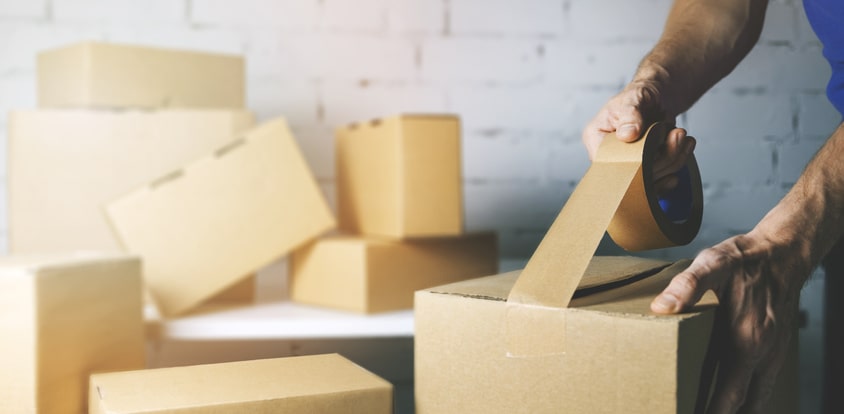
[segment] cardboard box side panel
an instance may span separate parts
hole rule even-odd
[[[79,99],[86,101],[91,97],[87,94],[90,90],[90,57],[91,49],[89,44],[78,44],[58,49],[39,53],[37,57],[37,91],[39,107],[58,106],[68,105]]]
[[[149,112],[122,112],[79,110],[14,111],[10,117],[9,156],[9,231],[10,250],[15,253],[47,253],[86,250],[111,252],[122,251],[122,247],[108,224],[102,209],[102,205],[144,183],[168,173],[226,144],[252,124],[253,116],[245,111],[205,110],[196,111],[176,110]]]
[[[416,294],[415,328],[416,332],[415,359],[417,413],[468,412],[500,413],[513,412],[562,412],[615,413],[624,412],[675,413],[677,319],[662,320],[626,317],[591,311],[567,311],[565,343],[565,353],[529,358],[507,358],[506,333],[504,319],[506,303],[421,291]],[[479,395],[477,388],[489,391]]]
[[[337,170],[338,212],[341,230],[354,234],[391,236],[395,237],[401,234],[400,223],[400,204],[399,183],[403,166],[399,157],[400,145],[398,122],[394,117],[374,123],[360,124],[354,128],[337,129]]]
[[[256,281],[254,273],[246,276],[246,277],[230,286],[220,293],[202,303],[208,304],[212,303],[219,304],[245,304],[254,302],[256,294]]]
[[[88,375],[97,372],[139,369],[144,368],[145,352],[142,309],[140,260],[129,259],[52,267],[41,269],[37,276],[38,323],[37,366],[39,407],[45,412],[86,412]]]
[[[439,236],[458,235],[463,232],[462,189],[460,142],[460,125],[456,118],[429,119],[423,118],[406,118],[401,121],[402,137],[403,177],[401,193],[403,205],[401,210],[404,214],[402,220],[405,235],[414,236]]]
[[[95,398],[102,398],[104,406],[116,412],[174,412],[183,407],[216,407],[235,408],[260,407],[259,401],[273,401],[273,408],[297,407],[296,402],[315,404],[320,400],[331,399],[341,395],[369,397],[373,391],[377,393],[392,392],[389,383],[338,355],[333,355],[282,358],[126,372],[94,376],[90,381],[102,392]],[[242,411],[220,410],[215,412],[254,412]],[[291,412],[312,412],[307,410],[292,410]],[[205,382],[196,380],[205,377]]]
[[[209,157],[195,162],[168,180],[160,181],[111,203],[107,208],[110,219],[129,250],[141,254],[145,261],[145,276],[162,314],[170,316],[184,312],[221,291],[233,282],[271,262],[333,227],[335,223],[330,210],[284,122],[274,121],[250,132],[244,140],[238,141]],[[200,279],[185,275],[202,275]]]
[[[370,249],[368,268],[369,291],[368,312],[374,312],[413,308],[414,291],[453,282],[497,273],[498,262],[496,237],[494,233],[486,233],[450,238],[441,238],[381,244],[373,244]]]
[[[36,325],[34,307],[35,297],[33,279],[29,274],[22,272],[15,274],[5,269],[0,276],[0,338],[0,372],[4,373],[0,378],[0,412],[17,413],[34,412],[39,409],[36,405],[35,360],[36,338],[34,329]]]
[[[366,287],[367,247],[364,242],[353,239],[324,239],[297,250],[292,256],[291,274],[289,278],[291,299],[298,302],[344,309],[360,312],[366,311],[368,301]]]
[[[679,326],[678,345],[677,397],[678,404],[677,413],[694,413],[701,384],[702,375],[706,361],[707,354],[710,343],[710,335],[713,331],[714,321],[714,312],[709,312],[699,317],[681,322]]]

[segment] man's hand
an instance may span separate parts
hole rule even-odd
[[[582,139],[592,161],[600,144],[607,134],[615,132],[618,139],[627,142],[634,142],[642,136],[650,122],[667,121],[673,125],[673,117],[668,118],[659,94],[656,88],[642,82],[634,82],[627,86],[624,91],[612,98],[586,127],[583,132]],[[675,173],[684,166],[688,157],[696,147],[694,138],[688,137],[683,129],[675,128],[669,134],[662,146],[654,166],[655,187],[659,194],[677,187],[678,180]]]
[[[665,290],[651,303],[651,309],[658,313],[678,313],[696,304],[707,290],[714,290],[721,304],[719,309],[727,326],[723,354],[715,391],[708,412],[713,414],[748,413],[761,413],[772,392],[778,372],[783,364],[796,320],[799,292],[812,269],[810,257],[795,244],[762,236],[758,230],[734,237],[701,252],[687,269],[676,276]]]

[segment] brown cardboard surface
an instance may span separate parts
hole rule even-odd
[[[115,413],[130,414],[226,412],[232,414],[263,412],[311,413],[386,414],[392,413],[392,384],[336,354],[259,360],[95,375],[91,377],[90,398],[91,414]]]
[[[109,204],[106,209],[116,231],[128,250],[140,254],[145,262],[145,279],[163,315],[172,316],[188,310],[297,247],[334,227],[334,219],[285,121],[278,119],[253,129],[242,138],[187,166],[163,177]]]
[[[458,117],[447,115],[399,115],[339,128],[336,132],[336,144],[338,211],[341,230],[349,233],[404,238],[460,235],[463,229],[460,154],[460,126]]]
[[[121,255],[81,254],[46,256],[14,256],[0,258],[0,378],[0,413],[86,413],[88,376],[94,372],[135,369],[143,368],[145,352],[142,313],[140,262],[137,258]]]
[[[254,302],[256,295],[256,276],[251,274],[220,293],[203,302],[206,304],[210,303],[221,304],[248,304]]]
[[[149,181],[180,167],[230,142],[252,125],[253,117],[248,111],[210,110],[113,111],[78,110],[30,110],[12,112],[9,119],[9,250],[15,253],[56,253],[78,250],[91,250],[117,252],[122,250],[102,211],[102,205]]]
[[[649,302],[688,261],[664,268],[664,263],[633,259],[610,259],[595,257],[585,279],[625,280],[645,269],[661,270],[655,275],[593,297],[589,296],[574,299],[567,308],[558,308],[554,312],[565,316],[565,352],[526,357],[508,356],[508,345],[503,330],[507,312],[506,299],[518,273],[504,274],[429,289],[417,292],[415,309],[415,362],[417,413],[551,413],[564,412],[587,413],[692,413],[708,338],[713,325],[716,300],[710,292],[693,311],[682,315],[661,316],[650,313]],[[604,277],[595,271],[613,260],[614,275]],[[693,346],[678,348],[680,342],[691,342]],[[556,333],[548,330],[545,335],[554,337]]]
[[[498,262],[496,237],[494,233],[480,233],[462,236],[400,241],[370,237],[334,236],[323,239],[297,250],[291,257],[290,289],[291,299],[300,302],[368,313],[413,308],[413,294],[417,290],[452,282],[496,273]]]
[[[42,52],[38,56],[38,103],[40,107],[158,108],[167,107],[222,108],[243,108],[245,99],[245,66],[243,58],[238,56],[95,42],[83,42]]]

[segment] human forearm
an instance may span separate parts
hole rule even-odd
[[[660,97],[665,117],[672,118],[688,109],[697,99],[718,81],[732,71],[758,40],[767,7],[767,0],[677,0],[673,6],[661,38],[652,50],[642,61],[631,84],[651,89]]]
[[[753,231],[782,244],[794,246],[814,267],[844,234],[844,161],[844,124],[841,124],[807,166],[801,176],[783,200],[762,219]]]

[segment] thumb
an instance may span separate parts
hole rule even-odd
[[[722,265],[723,260],[719,260],[713,249],[707,249],[700,253],[688,268],[675,276],[669,284],[651,303],[651,310],[656,313],[667,314],[678,313],[693,306],[700,300],[704,293],[718,285],[720,281],[728,276],[728,269]]]
[[[616,135],[619,140],[626,142],[632,142],[638,139],[642,131],[643,123],[643,119],[641,114],[637,108],[633,106],[628,106],[624,112],[619,114],[616,123]]]

